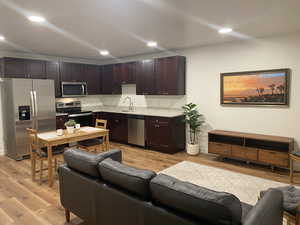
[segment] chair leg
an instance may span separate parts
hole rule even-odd
[[[32,177],[32,181],[35,181],[36,169],[36,158],[34,153],[32,153],[31,156],[31,169]]]
[[[43,161],[41,158],[40,163],[40,184],[42,184],[43,172]]]
[[[70,220],[70,211],[67,209],[65,209],[66,222],[67,221],[69,224]]]
[[[55,174],[57,170],[57,158],[55,158],[54,160],[54,164]]]

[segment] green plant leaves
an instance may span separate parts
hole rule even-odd
[[[203,115],[199,113],[197,109],[197,105],[193,103],[188,103],[182,107],[184,111],[183,113],[185,116],[184,122],[185,122],[189,125],[190,131],[190,140],[191,144],[195,144],[196,142],[196,134],[199,130],[201,126],[204,122]]]

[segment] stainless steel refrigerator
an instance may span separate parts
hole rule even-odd
[[[28,141],[27,136],[26,128],[33,128],[40,132],[52,131],[56,129],[56,114],[55,103],[54,80],[28,79],[6,79],[1,79],[2,114],[4,146],[6,155],[16,160],[20,160],[29,155]]]

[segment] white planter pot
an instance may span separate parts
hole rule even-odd
[[[199,144],[189,144],[188,142],[187,147],[187,153],[190,155],[195,155],[199,154],[200,150],[200,148]]]
[[[75,132],[75,128],[73,127],[66,127],[67,129],[67,133],[69,134],[73,134]]]

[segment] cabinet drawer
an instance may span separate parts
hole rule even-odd
[[[232,156],[234,157],[243,159],[256,161],[258,157],[258,150],[254,148],[249,148],[241,146],[233,145],[232,146]]]
[[[265,150],[259,150],[259,161],[265,163],[275,165],[277,166],[288,167],[289,163],[289,160],[288,155],[289,154],[280,152]]]
[[[247,159],[255,161],[259,160],[258,159],[258,149],[252,148],[248,148],[250,147],[246,148],[246,152],[245,154]]]
[[[148,119],[151,124],[167,125],[171,124],[170,123],[170,118],[154,117],[152,117]]]
[[[230,156],[231,154],[231,147],[232,149],[231,145],[227,144],[212,142],[210,142],[209,145],[209,153],[212,153],[226,156]]]

